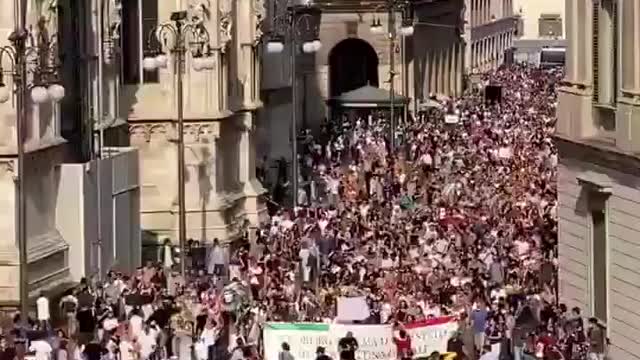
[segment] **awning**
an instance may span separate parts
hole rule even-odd
[[[390,107],[391,103],[391,95],[390,91],[369,85],[367,85],[360,88],[341,94],[341,95],[330,100],[331,103],[344,107],[361,108]],[[410,101],[407,97],[398,94],[394,94],[393,105],[399,107],[406,105]]]

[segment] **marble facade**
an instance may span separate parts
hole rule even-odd
[[[158,23],[168,21],[172,12],[186,9],[191,20],[200,21],[209,33],[211,52],[216,64],[212,70],[195,71],[190,53],[185,60],[184,95],[187,231],[187,238],[207,242],[217,239],[230,240],[238,236],[247,222],[257,224],[264,218],[266,209],[260,197],[265,191],[255,177],[256,112],[262,107],[260,96],[260,58],[261,24],[264,14],[264,6],[260,0],[198,0],[171,2],[157,0]],[[140,152],[141,193],[141,223],[143,230],[159,241],[166,239],[177,241],[178,220],[177,145],[177,110],[176,73],[169,53],[169,67],[159,70],[158,81],[153,83],[124,84],[120,97],[124,114],[128,120],[130,144]]]

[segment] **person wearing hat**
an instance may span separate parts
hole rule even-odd
[[[327,350],[324,347],[320,346],[318,346],[316,350],[316,360],[332,360],[332,358],[324,352]]]

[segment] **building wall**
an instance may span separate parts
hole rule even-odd
[[[561,0],[538,0],[534,1],[520,0],[514,0],[514,10],[519,16],[520,14],[523,24],[523,30],[519,37],[526,39],[535,39],[540,38],[539,33],[539,19],[542,14],[558,14],[563,22],[563,35],[565,32],[566,23],[565,12],[565,1]]]
[[[186,9],[190,19],[208,13],[202,23],[209,34],[209,40],[216,65],[213,70],[197,71],[193,69],[193,59],[189,51],[185,60],[184,95],[186,182],[187,236],[196,240],[210,241],[215,238],[230,239],[238,235],[239,228],[246,218],[256,224],[265,215],[259,196],[264,190],[255,178],[256,112],[262,105],[260,98],[260,63],[258,59],[260,34],[259,25],[264,15],[261,1],[231,0],[201,1],[191,0],[178,7],[175,2],[158,1],[158,22],[168,21],[172,12]],[[167,49],[163,49],[169,56],[169,67],[159,70],[159,82],[125,85],[121,95],[121,112],[128,117],[131,145],[139,149],[142,185],[141,190],[142,228],[160,239],[167,238],[177,240],[178,221],[177,142],[177,76],[173,64],[175,60]]]
[[[416,28],[413,47],[414,51],[413,64],[415,83],[415,97],[421,102],[426,101],[431,96],[458,96],[463,92],[465,75],[497,68],[504,60],[504,52],[512,46],[517,23],[513,13],[512,3],[508,0],[458,0],[426,2],[415,6]]]
[[[640,312],[638,308],[640,296],[640,179],[637,174],[630,174],[593,163],[582,148],[577,146],[561,145],[563,151],[559,167],[558,182],[559,203],[558,207],[559,229],[559,284],[560,300],[570,306],[579,306],[587,316],[593,316],[593,279],[595,272],[607,271],[608,295],[608,319],[605,319],[612,345],[610,353],[612,359],[622,359],[633,358],[640,350]],[[591,189],[595,186],[609,187],[610,193],[607,202],[607,253],[609,258],[607,269],[595,268],[592,262],[593,250],[592,226],[588,203]],[[635,164],[640,163],[636,158]]]
[[[84,164],[63,164],[60,169],[61,178],[59,188],[62,195],[57,205],[58,228],[60,232],[69,242],[70,273],[73,281],[78,281],[83,277],[89,277],[102,270],[103,275],[115,265],[120,271],[132,271],[140,264],[139,251],[140,246],[138,156],[137,151],[117,149],[110,157]],[[101,196],[102,225],[99,230],[95,212],[98,196]],[[101,187],[106,190],[97,194],[97,176],[101,176]]]
[[[426,3],[415,7],[416,25],[413,40],[414,57],[411,66],[414,70],[415,96],[419,103],[424,102],[432,96],[442,95],[447,96],[455,96],[460,95],[463,89],[463,77],[465,70],[465,43],[470,40],[471,27],[463,23],[465,14],[461,11],[465,1],[459,1]]]
[[[57,189],[59,178],[58,166],[64,161],[64,140],[60,135],[59,104],[48,104],[36,105],[27,97],[27,119],[24,125],[25,139],[25,200],[27,223],[26,227],[29,288],[30,294],[36,294],[40,291],[52,289],[68,281],[69,274],[68,263],[68,251],[69,245],[57,229],[55,209],[59,194]],[[8,103],[0,104],[0,149],[1,163],[0,188],[3,205],[0,209],[0,228],[4,235],[0,241],[0,306],[16,306],[19,300],[19,270],[16,226],[17,170],[16,102],[13,97]],[[46,8],[38,9],[30,5],[27,10],[27,21],[33,32],[48,31],[55,34],[56,14]],[[15,28],[13,2],[7,2],[0,13],[0,46],[9,46],[8,36]],[[2,56],[2,67],[5,71],[13,69],[8,56]],[[13,78],[5,72],[2,77],[7,87],[13,88]],[[36,26],[40,17],[45,19],[41,28]]]
[[[518,20],[514,13],[513,4],[512,0],[467,0],[470,4],[469,18],[466,22],[471,25],[470,32],[470,37],[466,48],[467,54],[467,72],[481,71],[480,72],[496,68],[504,62],[504,52],[511,47],[517,33]]]
[[[640,50],[638,27],[640,16],[640,3],[632,1],[619,2],[617,25],[620,30],[618,34],[611,32],[604,36],[602,30],[594,29],[594,3],[576,0],[566,0],[566,33],[568,44],[564,84],[559,89],[558,117],[556,136],[560,162],[558,182],[559,196],[559,231],[560,297],[562,301],[582,307],[586,316],[594,316],[594,297],[597,291],[593,275],[605,273],[607,310],[605,318],[600,320],[605,323],[611,342],[610,359],[635,359],[640,351],[640,316],[637,311],[640,294],[640,245],[638,241],[640,205],[640,160],[637,155],[640,144],[640,137],[637,125],[640,121],[640,64],[637,60]],[[591,214],[588,208],[590,199],[598,192],[606,196],[606,266],[594,267],[594,237]],[[615,96],[603,103],[594,93],[603,85],[612,86]],[[597,43],[614,58],[604,61],[594,56],[594,36],[598,36]],[[614,37],[618,43],[618,59],[612,53]],[[604,23],[604,29],[614,28]],[[620,80],[616,83],[609,82],[616,78]],[[617,61],[616,67],[607,67]],[[606,20],[598,15],[601,23]],[[599,77],[594,76],[596,69]]]

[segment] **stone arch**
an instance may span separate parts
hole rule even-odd
[[[335,97],[343,93],[366,85],[379,86],[378,71],[379,58],[376,52],[369,42],[359,38],[349,38],[341,41],[332,48],[329,54],[329,93],[330,97]]]

